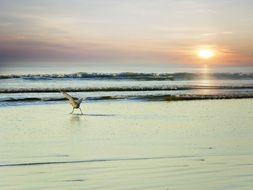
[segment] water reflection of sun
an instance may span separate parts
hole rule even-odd
[[[210,86],[212,83],[212,79],[211,75],[212,75],[210,71],[210,67],[209,69],[208,65],[203,65],[202,69],[201,70],[201,79],[200,81],[201,85],[208,86]]]
[[[207,86],[211,85],[212,81],[211,80],[212,76],[211,78],[211,71],[210,67],[206,64],[204,65],[202,65],[201,72],[201,81],[200,81],[202,85],[206,85],[204,86],[209,85]]]

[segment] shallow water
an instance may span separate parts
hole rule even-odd
[[[239,100],[186,101],[178,102],[139,102],[119,101],[92,103],[85,103],[82,108],[86,115],[80,115],[77,110],[75,115],[67,114],[71,109],[68,104],[12,107],[0,107],[0,189],[164,189],[206,189],[215,190],[226,189],[251,190],[253,183],[253,152],[252,148],[253,142],[252,133],[253,113],[252,109],[253,103],[252,99]]]

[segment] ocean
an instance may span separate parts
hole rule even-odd
[[[231,70],[225,69],[184,69],[148,67],[135,68],[95,67],[74,67],[14,68],[1,68],[0,77],[0,184],[1,190],[10,189],[66,189],[70,190],[83,189],[108,189],[112,190],[145,189],[165,190],[170,189],[193,189],[218,190],[223,189],[252,190],[253,152],[252,129],[253,117],[253,99],[233,99],[238,98],[253,98],[253,73],[251,69],[240,68]],[[60,91],[66,91],[78,98],[83,97],[86,101],[81,105],[84,115],[78,109],[72,114],[68,114],[72,109]],[[205,100],[208,99],[232,99],[232,100]],[[195,101],[179,101],[181,100],[197,100]]]
[[[163,101],[209,99],[253,98],[253,67],[244,68],[222,69],[198,68],[186,68],[180,69],[161,67],[128,67],[127,69],[122,67],[78,67],[55,67],[11,67],[7,69],[2,69],[0,76],[0,106],[11,106],[31,104],[44,104],[61,103],[66,101],[60,91],[68,92],[72,95],[77,98],[83,97],[87,101],[106,101],[110,100],[145,101]]]

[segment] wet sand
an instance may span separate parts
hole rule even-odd
[[[242,99],[240,100],[214,100],[167,102],[152,102],[118,101],[91,103],[84,103],[82,107],[85,115],[76,114],[70,116],[71,107],[67,104],[6,107],[0,107],[0,190],[11,189],[88,189],[129,190],[138,189],[172,190],[176,189],[185,190],[193,189],[222,190],[251,190],[253,185],[253,99]]]

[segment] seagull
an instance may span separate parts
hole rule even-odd
[[[72,112],[70,113],[71,115],[74,111],[74,109],[78,109],[82,112],[80,113],[83,114],[82,109],[81,111],[80,105],[82,102],[83,98],[81,98],[77,100],[76,100],[71,96],[67,93],[66,92],[62,92],[64,96],[64,97],[68,99],[73,108]]]

